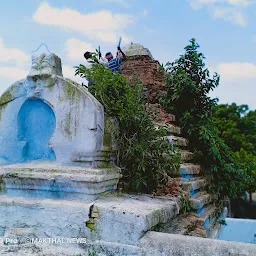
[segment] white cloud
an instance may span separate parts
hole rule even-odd
[[[2,38],[0,38],[0,61],[2,62],[6,62],[12,60],[13,60],[19,63],[23,62],[27,62],[29,60],[29,56],[25,54],[25,53],[18,49],[14,48],[8,48],[5,46]]]
[[[91,52],[96,50],[95,49],[90,43],[87,43],[75,38],[71,38],[67,40],[65,46],[67,54],[68,57],[73,60],[80,60],[84,58],[83,56],[84,52],[89,51]]]
[[[197,9],[204,6],[211,5],[213,5],[212,6],[217,4],[220,5],[227,5],[239,7],[246,7],[250,5],[251,4],[255,3],[255,0],[189,0],[189,2],[192,8]]]
[[[215,97],[219,98],[219,103],[223,103],[224,104],[228,103],[230,104],[234,102],[238,104],[239,105],[245,104],[249,105],[250,109],[255,109],[256,111],[256,107],[255,94],[252,92],[255,92],[255,88],[254,81],[256,79],[243,79],[245,80],[231,81],[224,81],[220,80],[220,84],[219,87],[214,90],[210,93],[210,96],[215,98]]]
[[[12,84],[16,81],[21,79],[26,78],[27,74],[28,74],[28,70],[25,70],[24,67],[27,68],[29,64],[30,56],[25,53],[22,51],[16,48],[10,48],[6,47],[2,38],[0,38],[0,62],[5,64],[0,65],[0,95]]]
[[[255,0],[231,0],[226,0],[230,5],[239,6],[245,7],[248,6],[253,3],[253,1],[255,2]]]
[[[141,16],[146,17],[148,15],[149,11],[146,9],[145,9],[141,12]]]
[[[64,65],[62,66],[63,76],[69,78],[73,78],[75,73],[75,69],[73,67],[66,65]]]
[[[231,81],[229,82],[247,79],[256,78],[256,65],[252,63],[242,62],[233,62],[231,63],[222,63],[220,64],[215,68],[216,72],[220,74],[221,81]]]
[[[28,73],[28,71],[21,68],[13,67],[4,66],[0,66],[0,77],[3,78],[8,78],[12,80],[14,83],[17,79],[18,80],[22,79],[26,77]]]
[[[42,3],[33,15],[33,20],[41,24],[53,25],[65,28],[76,31],[85,35],[91,39],[99,39],[105,42],[116,43],[120,35],[124,35],[123,31],[128,25],[133,24],[135,20],[133,16],[125,14],[115,14],[109,11],[101,11],[90,13],[83,14],[75,10],[69,8],[65,8],[61,9],[52,7],[46,3]]]
[[[198,9],[206,5],[211,5],[216,3],[220,0],[189,0],[190,6],[194,9]]]
[[[242,26],[246,26],[246,19],[243,13],[240,12],[234,9],[230,8],[222,8],[216,7],[218,8],[214,8],[213,13],[214,18],[221,19],[232,22],[232,23],[237,24]]]
[[[63,65],[62,67],[63,75],[66,78],[68,78],[80,84],[85,83],[83,84],[87,84],[87,80],[84,78],[78,77],[80,76],[75,76],[75,68],[74,68],[71,66],[67,65]]]
[[[127,1],[123,0],[98,0],[98,1],[103,3],[118,4],[126,8],[130,8],[128,7],[130,6]]]
[[[246,17],[245,12],[241,10],[244,9],[251,5],[251,4],[255,4],[256,2],[255,0],[189,0],[190,6],[194,9],[196,10],[202,8],[206,8],[210,14],[212,16],[216,19],[222,19],[241,26],[246,26]]]
[[[240,105],[243,104],[247,104],[252,109],[256,109],[255,93],[256,91],[255,85],[256,73],[256,65],[252,63],[244,62],[232,62],[228,63],[221,63],[213,67],[209,68],[209,70],[217,72],[220,76],[220,83],[219,87],[214,90],[210,93],[210,96],[219,98],[219,102],[224,104],[228,103],[230,104],[234,102]]]

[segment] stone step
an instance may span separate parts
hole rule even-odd
[[[104,196],[89,202],[83,202],[71,200],[43,199],[36,199],[32,200],[21,197],[12,197],[5,195],[0,195],[0,226],[8,228],[12,228],[33,227],[33,232],[36,237],[78,237],[82,234],[86,237],[88,241],[101,240],[107,242],[120,243],[130,245],[136,245],[141,237],[149,230],[153,229],[162,223],[170,222],[178,213],[178,206],[175,201],[167,200],[153,199],[149,196],[141,195],[131,198],[130,195],[120,194]]]
[[[180,255],[187,256],[218,256],[239,255],[256,256],[256,248],[255,244],[233,242],[229,241],[225,241],[188,236],[177,235],[151,231],[145,234],[141,239],[141,243],[140,245],[144,250],[142,255],[153,256],[176,256]]]
[[[216,223],[215,222],[215,218],[213,218],[213,220],[209,223],[208,224],[206,228],[205,227],[198,224],[191,229],[187,229],[187,234],[185,231],[184,235],[188,235],[193,236],[207,238],[211,237],[212,232],[213,234],[214,227],[218,224]]]
[[[163,229],[159,230],[162,232],[174,234],[189,235],[203,237],[208,237],[208,235],[214,224],[215,220],[215,218],[207,219],[210,218],[208,217],[213,215],[214,211],[212,206],[207,206],[205,211],[203,215],[200,215],[192,212],[183,214],[178,216],[173,220],[169,223],[166,225],[160,227]]]
[[[204,229],[199,226],[196,227],[187,234],[188,235],[196,237],[200,237],[205,238],[207,237],[207,230]]]
[[[187,213],[179,215],[178,216],[169,222],[164,224],[160,225],[160,229],[159,231],[166,233],[174,234],[178,234],[182,235],[186,233],[189,225],[195,223],[196,217],[194,216],[192,216]]]
[[[216,239],[216,238],[221,227],[221,224],[217,222],[215,224],[210,231],[212,232],[208,232],[208,238],[215,239]]]
[[[175,134],[180,135],[181,133],[181,128],[172,124],[168,123],[161,123],[153,122],[154,126],[155,124],[156,129],[162,128],[166,131],[167,135]]]
[[[45,191],[63,193],[78,193],[90,195],[97,195],[112,190],[116,189],[119,180],[121,176],[119,168],[92,169],[88,168],[73,166],[65,166],[45,165],[41,164],[38,166],[36,165],[25,164],[19,165],[2,166],[0,169],[0,174],[4,190],[10,192],[14,190]]]
[[[198,218],[199,223],[204,229],[208,229],[209,225],[211,225],[214,220],[215,222],[215,217],[214,215],[216,211],[216,207],[213,205],[209,205],[209,206],[204,208],[204,210],[201,214],[191,213]]]
[[[41,256],[55,256],[59,255],[64,256],[74,256],[89,255],[87,250],[82,247],[76,247],[72,246],[68,247],[63,245],[64,244],[59,245],[55,245],[48,242],[48,243],[37,243],[31,244],[33,243],[12,244],[4,245],[0,245],[0,254],[2,255],[15,256],[36,256],[34,255]],[[90,255],[94,255],[96,254],[92,254]]]
[[[206,238],[210,238],[216,227],[217,226],[219,225],[219,222],[215,220],[217,219],[214,217],[212,217],[212,218],[208,225],[206,229],[207,233],[206,231]]]
[[[189,192],[189,196],[192,197],[194,197],[199,191],[200,190],[206,186],[207,184],[207,180],[203,178],[200,177],[196,179],[191,181],[186,182],[182,182],[182,187]]]
[[[204,219],[197,216],[193,213],[189,213],[182,216],[180,222],[179,220],[178,228],[178,232],[169,232],[172,233],[201,237],[209,237],[209,233],[210,234],[212,229],[215,224],[215,218],[211,218],[210,222],[206,216]]]
[[[1,173],[10,172],[31,172],[58,173],[69,174],[78,173],[92,175],[98,174],[99,175],[104,175],[109,173],[113,171],[113,168],[118,168],[107,164],[104,166],[96,168],[91,168],[80,165],[64,165],[52,162],[40,162],[34,161],[36,162],[31,162],[19,164],[14,164],[2,166],[0,166],[0,176],[2,174]]]
[[[114,172],[106,174],[94,174],[96,175],[91,174],[73,173],[73,174],[57,172],[53,173],[46,172],[40,171],[42,172],[27,172],[29,171],[19,172],[14,171],[12,172],[4,173],[3,172],[1,176],[5,185],[7,179],[23,179],[30,180],[28,179],[34,180],[32,179],[41,180],[55,180],[55,182],[60,181],[58,180],[63,180],[63,182],[67,180],[71,180],[77,182],[87,182],[96,183],[103,182],[103,181],[116,179],[120,177],[120,175],[118,172]]]
[[[199,192],[195,198],[190,198],[191,207],[195,210],[198,212],[196,213],[200,212],[201,209],[206,205],[211,202],[212,198],[211,195],[205,192]]]
[[[185,163],[180,165],[180,175],[185,178],[192,178],[193,175],[197,175],[201,174],[202,170],[201,171],[201,166],[199,165],[187,163]]]
[[[42,199],[44,198],[37,199],[27,198],[20,196],[15,197],[4,194],[0,196],[0,226],[4,226],[7,231],[10,228],[33,228],[34,235],[42,238],[47,236],[52,237],[62,236],[71,238],[79,236],[79,230],[84,230],[84,222],[88,219],[88,215],[90,207],[93,203],[91,202],[81,202],[68,200],[52,199]]]
[[[186,138],[176,136],[170,135],[169,136],[165,136],[165,138],[167,138],[171,144],[173,144],[178,147],[182,148],[186,148],[188,146],[188,142]]]
[[[217,207],[213,204],[209,204],[211,205],[207,205],[205,206],[201,209],[195,213],[192,213],[196,216],[200,218],[204,218],[203,219],[212,214],[216,208]]]
[[[197,181],[197,180],[202,178],[202,176],[191,175],[187,175],[183,177],[178,178],[180,179],[178,180],[181,181],[183,183],[191,182],[196,181]]]
[[[179,151],[181,152],[181,160],[183,163],[191,161],[193,158],[193,153],[187,150],[183,150]]]

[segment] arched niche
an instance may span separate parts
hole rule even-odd
[[[41,160],[55,160],[56,158],[55,154],[53,150],[49,145],[49,141],[53,134],[55,130],[56,126],[56,120],[55,115],[51,107],[42,100],[37,98],[28,98],[21,107],[18,114],[18,140],[27,142],[23,148],[22,156],[24,161]]]

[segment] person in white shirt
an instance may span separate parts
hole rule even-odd
[[[87,52],[84,53],[84,56],[88,63],[87,67],[89,68],[91,67],[93,63],[97,63],[101,64],[105,66],[108,66],[108,60],[104,58],[103,58],[101,53],[99,53],[99,59],[94,58],[92,57],[92,53],[87,51]]]
[[[92,53],[87,51],[87,52],[84,53],[84,57],[87,61],[87,65],[86,66],[89,70],[92,66],[92,64],[96,63],[104,65],[106,68],[108,65],[108,60],[102,57],[101,53],[99,51],[99,57],[98,59],[94,57],[93,57]],[[90,79],[88,79],[88,87],[92,85],[92,80]]]

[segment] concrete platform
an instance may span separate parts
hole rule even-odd
[[[118,250],[123,246],[131,248],[138,245],[140,239],[147,231],[156,229],[159,225],[170,221],[179,213],[178,205],[175,201],[167,200],[153,199],[148,196],[133,196],[122,194],[114,193],[102,196],[95,200],[88,200],[84,202],[76,200],[50,199],[39,199],[35,197],[26,198],[22,196],[16,197],[4,194],[0,196],[0,228],[3,232],[3,237],[14,236],[21,237],[24,229],[29,230],[26,236],[30,237],[45,238],[58,238],[62,237],[69,238],[86,238],[88,244],[94,244],[98,242],[109,244],[110,248],[114,244],[118,244]],[[76,250],[81,249],[81,245],[75,244],[68,244],[69,250],[71,246]],[[1,250],[6,250],[6,247],[0,247],[0,253],[2,256]],[[89,248],[84,248],[85,252]],[[65,247],[65,245],[60,246]]]

